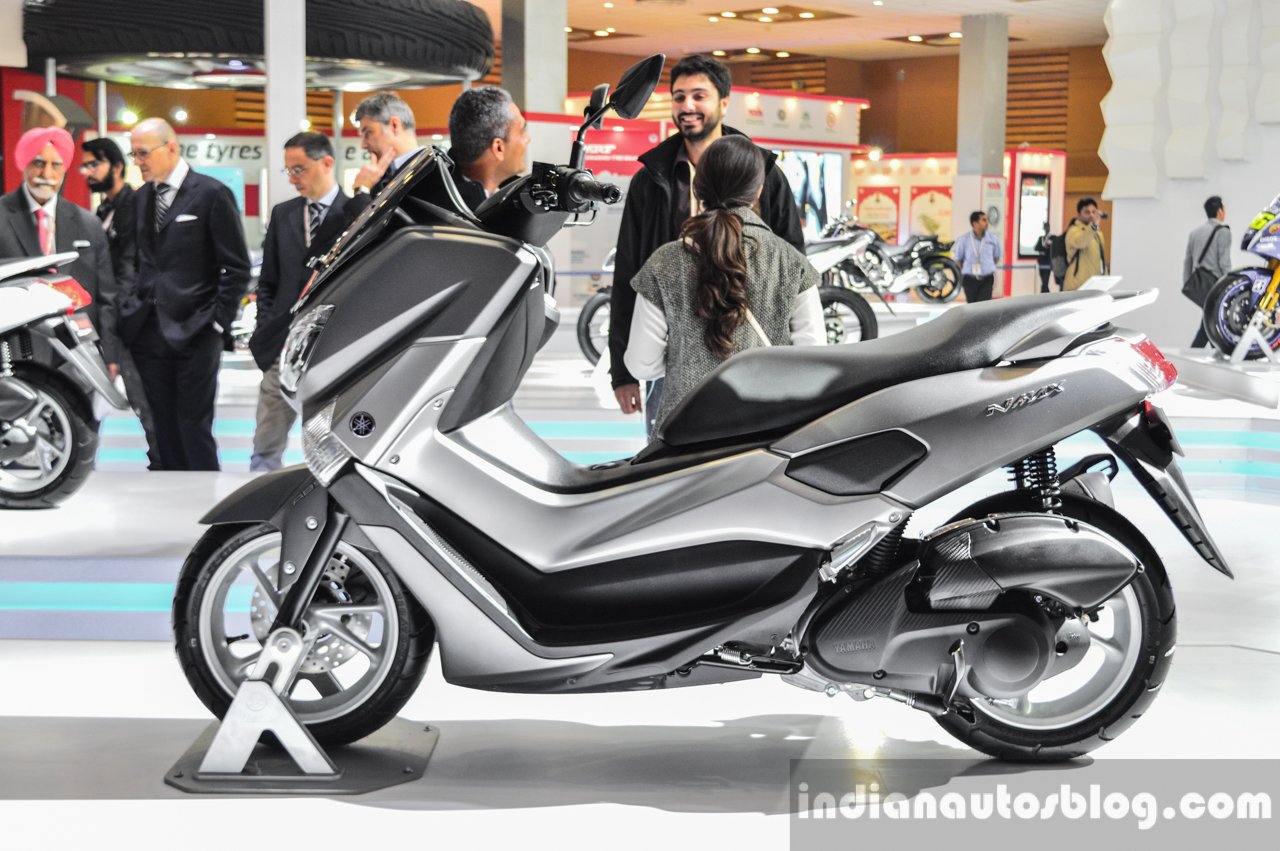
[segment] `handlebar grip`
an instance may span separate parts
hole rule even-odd
[[[576,206],[593,203],[615,204],[623,197],[620,188],[613,184],[601,182],[584,173],[578,172],[569,182],[565,190],[571,205]]]

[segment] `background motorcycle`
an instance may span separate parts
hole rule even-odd
[[[837,287],[823,286],[818,290],[822,305],[828,346],[874,339],[878,334],[878,322],[873,310],[859,293]],[[597,363],[601,353],[608,344],[611,292],[611,285],[598,289],[584,304],[577,321],[576,329],[580,350],[593,365]],[[613,272],[616,252],[615,248],[610,250],[602,267],[605,272]],[[822,272],[822,268],[815,257],[810,256],[810,261]]]
[[[1091,429],[1136,476],[1206,563],[1229,575],[1180,473],[1178,440],[1150,396],[1172,386],[1177,373],[1150,340],[1109,322],[1157,296],[1084,291],[968,304],[907,332],[855,346],[758,348],[729,358],[689,393],[637,457],[591,467],[574,465],[549,448],[514,412],[510,399],[560,317],[545,288],[555,274],[544,245],[569,219],[621,196],[580,169],[583,126],[568,167],[535,163],[532,174],[505,185],[471,215],[455,191],[443,153],[417,153],[332,250],[298,305],[281,361],[281,385],[301,409],[306,463],[254,479],[205,515],[210,527],[183,564],[174,600],[174,645],[194,692],[220,717],[249,672],[275,664],[263,648],[303,635],[280,689],[300,720],[325,744],[355,741],[390,721],[415,690],[437,645],[446,681],[475,688],[524,693],[637,691],[778,676],[791,685],[857,700],[881,697],[927,712],[962,742],[989,754],[1019,760],[1059,760],[1086,753],[1122,733],[1152,703],[1171,666],[1177,623],[1168,574],[1146,536],[1110,505],[1108,478],[1088,460],[1058,473],[1053,446]],[[903,537],[913,512],[1004,466],[1016,488],[970,505],[917,541]],[[662,73],[663,57],[654,56],[627,72],[614,96],[624,118],[638,113]]]
[[[1247,328],[1253,323],[1271,350],[1280,350],[1280,324],[1277,309],[1280,298],[1280,222],[1276,219],[1280,211],[1280,196],[1254,218],[1242,239],[1241,249],[1266,259],[1266,266],[1235,269],[1223,276],[1210,290],[1205,300],[1202,318],[1204,329],[1211,343],[1226,356],[1231,356]],[[1256,341],[1245,355],[1245,359],[1258,359],[1265,355]]]
[[[77,253],[67,253],[0,263],[0,508],[49,508],[66,499],[83,484],[94,463],[98,439],[93,397],[97,393],[116,408],[125,409],[128,404],[109,377],[97,345],[97,334],[81,311],[91,303],[90,295],[71,277],[48,272],[51,268],[75,261]]]
[[[932,235],[912,235],[905,244],[898,246],[889,245],[873,230],[859,224],[854,216],[845,215],[832,220],[823,231],[823,240],[859,233],[869,234],[872,240],[864,252],[833,268],[825,282],[829,285],[874,292],[889,306],[883,295],[912,291],[925,301],[932,303],[948,303],[959,295],[960,273],[958,265],[948,256],[952,243],[947,243]]]

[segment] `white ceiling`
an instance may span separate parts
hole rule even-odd
[[[711,24],[708,17],[726,9],[742,11],[753,7],[751,0],[612,0],[614,8],[605,8],[602,0],[567,0],[569,26],[593,30],[609,27],[637,37],[572,42],[574,48],[634,55],[664,52],[670,55],[752,47],[862,60],[936,56],[958,53],[958,49],[906,44],[885,39],[959,30],[962,15],[1001,14],[1008,15],[1012,51],[1103,44],[1107,39],[1102,17],[1109,0],[883,0],[883,6],[873,6],[873,0],[774,0],[774,5],[791,5],[853,15],[849,18],[769,24],[727,19]],[[488,13],[496,31],[500,30],[501,0],[470,0]]]

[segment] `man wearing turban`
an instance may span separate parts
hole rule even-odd
[[[59,270],[71,275],[93,298],[87,313],[99,335],[104,359],[112,373],[116,374],[120,347],[115,314],[116,284],[105,234],[99,222],[91,213],[58,197],[67,169],[75,167],[73,139],[67,131],[57,126],[28,129],[19,140],[10,162],[23,174],[22,186],[0,198],[0,257],[31,257],[75,251],[79,259]]]

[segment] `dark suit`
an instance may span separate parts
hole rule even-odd
[[[310,247],[306,245],[306,198],[300,196],[281,203],[274,208],[263,244],[263,259],[257,290],[257,324],[249,345],[256,363],[264,371],[270,368],[281,352],[292,316],[290,311],[313,271],[306,265],[311,258],[325,253],[344,229],[345,209],[350,199],[340,190],[327,212]]]
[[[77,251],[79,259],[61,269],[73,277],[94,299],[86,312],[100,336],[104,360],[109,363],[117,363],[120,344],[115,329],[115,307],[117,287],[106,237],[99,221],[86,210],[60,198],[55,206],[54,227],[55,252]],[[41,255],[36,219],[29,207],[28,197],[23,187],[0,197],[0,257],[33,257]]]
[[[133,291],[122,295],[118,311],[120,336],[133,353],[153,411],[161,466],[167,470],[219,470],[212,426],[221,353],[249,279],[249,260],[240,214],[230,190],[214,179],[190,170],[175,195],[158,230],[155,226],[155,185],[149,182],[135,194],[137,254],[137,279]]]

